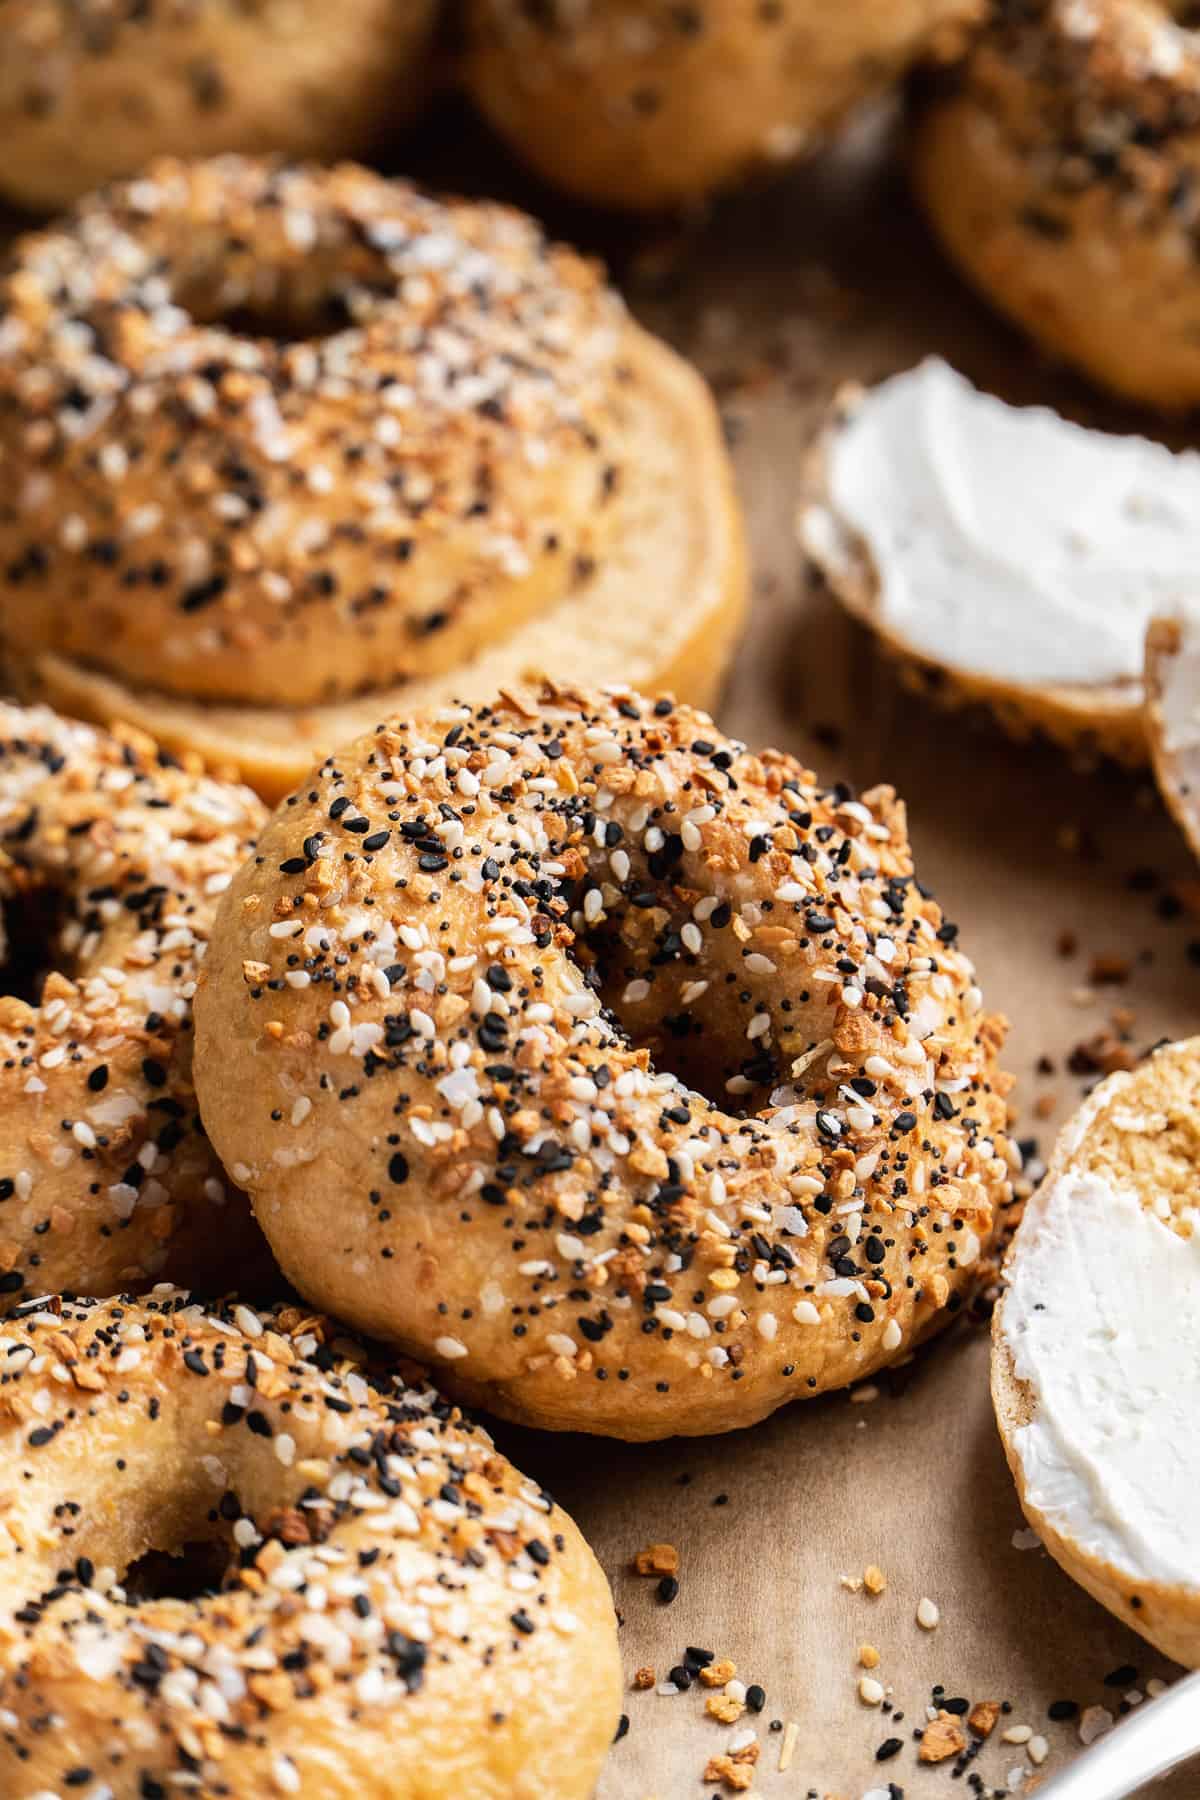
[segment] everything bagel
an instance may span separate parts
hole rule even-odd
[[[554,0],[534,7],[518,0],[472,0],[467,9],[466,85],[492,124],[545,180],[595,203],[639,209],[675,206],[739,179],[757,166],[780,164],[819,146],[856,103],[883,90],[947,33],[979,15],[978,0],[845,0],[835,8],[816,0]]]
[[[244,1198],[230,1186],[203,1134],[193,1090],[191,999],[220,894],[252,844],[264,813],[252,793],[181,772],[131,732],[117,738],[61,719],[44,709],[24,710],[0,702],[0,904],[8,991],[0,999],[0,1294],[62,1290],[108,1293],[173,1272],[224,1290],[265,1257]]]
[[[6,0],[0,79],[0,189],[20,205],[51,211],[113,177],[132,174],[153,157],[167,153],[205,155],[234,149],[328,159],[365,150],[413,113],[427,89],[436,0],[342,0],[335,12],[313,0],[91,0]]]
[[[312,171],[226,157],[207,164],[166,164],[85,204],[65,225],[22,240],[0,288],[0,624],[10,676],[23,694],[97,720],[129,719],[174,749],[195,751],[277,798],[323,753],[398,707],[490,691],[529,672],[593,667],[598,677],[677,675],[694,693],[714,692],[745,602],[741,538],[717,416],[703,383],[674,353],[635,326],[593,265],[547,243],[529,219],[493,205],[437,201],[351,165]]]
[[[621,1683],[613,1611],[604,1576],[569,1518],[434,1393],[377,1373],[331,1323],[294,1308],[258,1313],[243,1305],[207,1310],[179,1291],[160,1287],[143,1301],[41,1301],[0,1324],[6,1396],[0,1427],[0,1709],[0,1783],[7,1800],[81,1792],[126,1800],[183,1791],[232,1800],[419,1800],[449,1792],[486,1800],[588,1800],[617,1721]],[[151,1566],[186,1549],[200,1559],[194,1596],[153,1589]]]
[[[304,1295],[379,1336],[433,1357],[456,1387],[499,1413],[544,1426],[648,1438],[746,1426],[789,1399],[840,1386],[901,1356],[958,1309],[1010,1191],[999,1021],[987,1015],[954,929],[914,881],[902,807],[885,787],[856,800],[775,751],[753,757],[693,709],[619,690],[605,695],[550,689],[382,726],[329,759],[280,807],[224,899],[198,1002],[198,1086],[206,1125],[290,1278]]]
[[[1200,35],[1182,23],[1183,5],[1157,0],[1004,0],[961,66],[931,87],[915,126],[912,163],[916,191],[949,254],[984,296],[1051,352],[1118,394],[1166,411],[1184,411],[1200,403],[1200,275],[1195,230],[1200,213]]]

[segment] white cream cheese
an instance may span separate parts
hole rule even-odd
[[[1200,1212],[1191,1216],[1192,1236],[1183,1237],[1144,1206],[1134,1192],[1115,1188],[1093,1173],[1068,1173],[1045,1187],[1029,1206],[1012,1263],[1001,1328],[1018,1377],[1029,1384],[1037,1400],[1035,1419],[1012,1434],[1031,1504],[1086,1553],[1111,1563],[1131,1577],[1200,1589],[1200,1238]]]
[[[871,390],[831,439],[826,464],[827,504],[802,520],[802,538],[816,561],[828,568],[838,537],[864,545],[878,581],[876,620],[910,649],[944,667],[1020,686],[1140,681],[1147,622],[1200,596],[1200,453],[1176,453],[1140,437],[1105,434],[1074,425],[1047,408],[1018,409],[979,391],[942,361],[933,358]]]

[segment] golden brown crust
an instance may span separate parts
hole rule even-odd
[[[257,0],[252,7],[225,0],[6,0],[0,78],[0,189],[19,204],[49,212],[112,178],[133,174],[153,157],[165,154],[210,155],[221,151],[270,152],[326,160],[363,152],[397,129],[419,107],[432,83],[431,52],[438,0],[343,0],[334,15],[318,0]]]
[[[1060,1135],[1039,1192],[1043,1194],[1072,1174],[1091,1174],[1138,1193],[1146,1207],[1168,1208],[1182,1234],[1192,1228],[1183,1221],[1194,1206],[1196,1169],[1200,1154],[1200,1038],[1167,1045],[1135,1071],[1114,1074],[1103,1081]],[[1200,1585],[1176,1586],[1136,1577],[1087,1547],[1035,1502],[1017,1434],[1037,1416],[1038,1400],[1032,1385],[1018,1376],[1013,1345],[1006,1329],[1006,1304],[1003,1296],[994,1315],[991,1385],[998,1426],[1024,1512],[1057,1563],[1104,1606],[1167,1655],[1187,1666],[1200,1667]],[[1035,1195],[1028,1223],[1019,1228],[1008,1255],[1009,1272],[1015,1267],[1039,1202]]]
[[[545,1426],[644,1438],[745,1426],[791,1398],[842,1385],[894,1359],[959,1307],[1009,1191],[998,1021],[987,1016],[953,928],[913,884],[903,810],[887,788],[855,800],[774,751],[754,758],[687,706],[552,687],[384,726],[331,758],[281,807],[226,901],[200,1001],[200,1088],[206,1122],[294,1283],[375,1333],[435,1357],[455,1386],[501,1413]]]
[[[468,11],[467,84],[473,96],[493,124],[547,181],[600,204],[646,209],[674,206],[736,180],[758,165],[780,163],[816,146],[856,103],[883,89],[950,30],[979,15],[976,0],[853,0],[834,8],[812,0],[698,0],[682,6],[671,0],[554,0],[538,8],[518,0],[474,0]]]
[[[1200,402],[1200,349],[1194,328],[1200,277],[1195,247],[1200,165],[1200,50],[1195,32],[1175,23],[1160,0],[1034,0],[1007,0],[954,77],[928,94],[915,125],[911,160],[915,189],[946,249],[971,282],[1044,347],[1118,394],[1168,412],[1188,410]]]
[[[9,1800],[73,1791],[89,1778],[118,1800],[170,1791],[181,1768],[199,1797],[314,1795],[330,1800],[421,1800],[448,1793],[490,1800],[588,1800],[618,1718],[621,1678],[611,1600],[603,1574],[570,1519],[431,1390],[374,1367],[335,1324],[295,1307],[207,1309],[164,1287],[140,1302],[45,1301],[0,1324],[6,1381],[0,1409],[0,1707],[0,1785]],[[125,1588],[128,1570],[150,1551],[174,1555],[196,1543],[210,1546],[214,1589],[189,1598]]]
[[[37,710],[0,703],[0,898],[6,935],[7,992],[0,1000],[0,1292],[12,1296],[60,1289],[104,1293],[169,1275],[221,1290],[256,1280],[270,1263],[245,1201],[219,1166],[200,1125],[193,1086],[191,1000],[218,901],[264,820],[253,794],[184,772],[132,731],[115,738]]]

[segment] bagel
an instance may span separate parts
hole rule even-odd
[[[56,1290],[106,1292],[186,1271],[197,1284],[223,1291],[269,1265],[244,1197],[232,1189],[204,1137],[193,1088],[191,1000],[218,900],[263,823],[263,809],[250,792],[184,773],[131,732],[114,738],[42,711],[0,703],[0,910],[7,991],[0,998],[0,1294],[10,1297]]]
[[[293,1307],[258,1313],[241,1304],[209,1311],[178,1290],[157,1287],[144,1301],[40,1301],[0,1324],[5,1369],[0,1539],[0,1782],[8,1800],[83,1792],[129,1800],[170,1793],[321,1800],[422,1800],[452,1794],[487,1800],[588,1800],[618,1719],[621,1682],[613,1608],[604,1576],[571,1520],[432,1391],[374,1370],[332,1324]],[[154,1572],[187,1549],[190,1593]]]
[[[1015,736],[1039,731],[1061,744],[1142,764],[1147,759],[1143,672],[1145,633],[1151,618],[1190,587],[1200,549],[1200,454],[1172,452],[1141,437],[1110,435],[1076,425],[1047,408],[1016,408],[980,391],[939,359],[931,359],[868,390],[843,389],[809,471],[800,517],[800,539],[810,561],[848,612],[869,626],[918,690],[951,706],[982,701]]]
[[[89,0],[6,0],[0,78],[0,190],[22,207],[45,211],[58,209],[112,178],[135,174],[149,159],[164,154],[210,155],[224,151],[269,152],[326,160],[369,149],[416,111],[428,82],[437,0],[347,0],[332,13],[316,0]]]
[[[600,205],[650,211],[687,203],[760,167],[780,164],[816,147],[858,102],[879,93],[915,61],[980,14],[979,0],[853,0],[832,10],[815,0],[703,0],[684,6],[665,0],[556,0],[536,8],[516,0],[470,0],[466,14],[466,84],[481,111],[543,180]]]
[[[674,353],[633,324],[594,266],[547,244],[530,220],[492,205],[436,201],[352,166],[313,172],[227,158],[201,165],[168,164],[83,206],[68,225],[23,240],[2,292],[9,311],[0,346],[0,636],[17,690],[99,722],[127,718],[173,749],[197,753],[277,799],[324,753],[398,707],[482,696],[535,672],[678,681],[692,694],[713,695],[746,603],[742,543],[727,454],[708,389]]]
[[[1162,797],[1195,854],[1200,858],[1200,667],[1195,616],[1180,615],[1153,621],[1146,638],[1146,727],[1154,771]]]
[[[1106,0],[1100,5],[1069,0],[1001,0],[995,19],[951,76],[933,84],[915,122],[911,162],[916,193],[947,253],[979,291],[1046,350],[1121,396],[1167,412],[1185,411],[1200,402],[1200,343],[1195,328],[1200,289],[1194,242],[1200,204],[1194,176],[1200,155],[1200,36],[1174,17],[1166,0]]]
[[[857,103],[881,91],[950,31],[979,16],[980,0],[851,0],[833,10],[817,0],[701,0],[686,5],[654,0],[553,0],[535,7],[518,0],[469,0],[465,84],[488,120],[534,170],[551,184],[600,205],[649,210],[675,206],[737,180],[758,165],[780,164],[817,145]]]
[[[197,1005],[199,1094],[207,1129],[297,1289],[373,1334],[429,1357],[455,1389],[499,1414],[536,1425],[644,1439],[743,1427],[791,1398],[842,1386],[898,1358],[960,1307],[1010,1191],[1003,1078],[994,1068],[1003,1023],[987,1015],[954,928],[914,882],[903,809],[886,787],[856,800],[775,751],[752,757],[693,709],[620,689],[603,695],[551,688],[382,726],[329,759],[280,807],[224,900]]]
[[[1026,1516],[1055,1560],[1096,1599],[1170,1658],[1200,1667],[1200,1517],[1194,1500],[1200,1469],[1193,1428],[1200,1399],[1200,1216],[1194,1207],[1200,1146],[1200,1038],[1166,1046],[1134,1072],[1115,1074],[1101,1083],[1060,1137],[1048,1173],[1029,1205],[1006,1261],[1007,1289],[995,1314],[992,1387],[998,1423]]]

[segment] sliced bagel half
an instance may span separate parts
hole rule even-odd
[[[1117,1073],[1101,1083],[1060,1137],[1049,1170],[1029,1205],[1006,1259],[1006,1287],[993,1326],[992,1391],[997,1421],[1025,1514],[1056,1561],[1095,1598],[1165,1654],[1188,1666],[1200,1666],[1200,1452],[1200,1209],[1200,1037],[1164,1047],[1132,1073]]]
[[[931,359],[870,389],[842,389],[807,470],[799,524],[803,551],[846,610],[869,626],[917,690],[950,707],[982,702],[1019,738],[1038,732],[1067,747],[1099,751],[1135,765],[1146,761],[1143,678],[1144,631],[1155,613],[1170,609],[1195,583],[1200,560],[1200,454],[1176,453],[1140,437],[1105,434],[1069,422],[1047,408],[1017,408],[977,389],[941,360]]]

